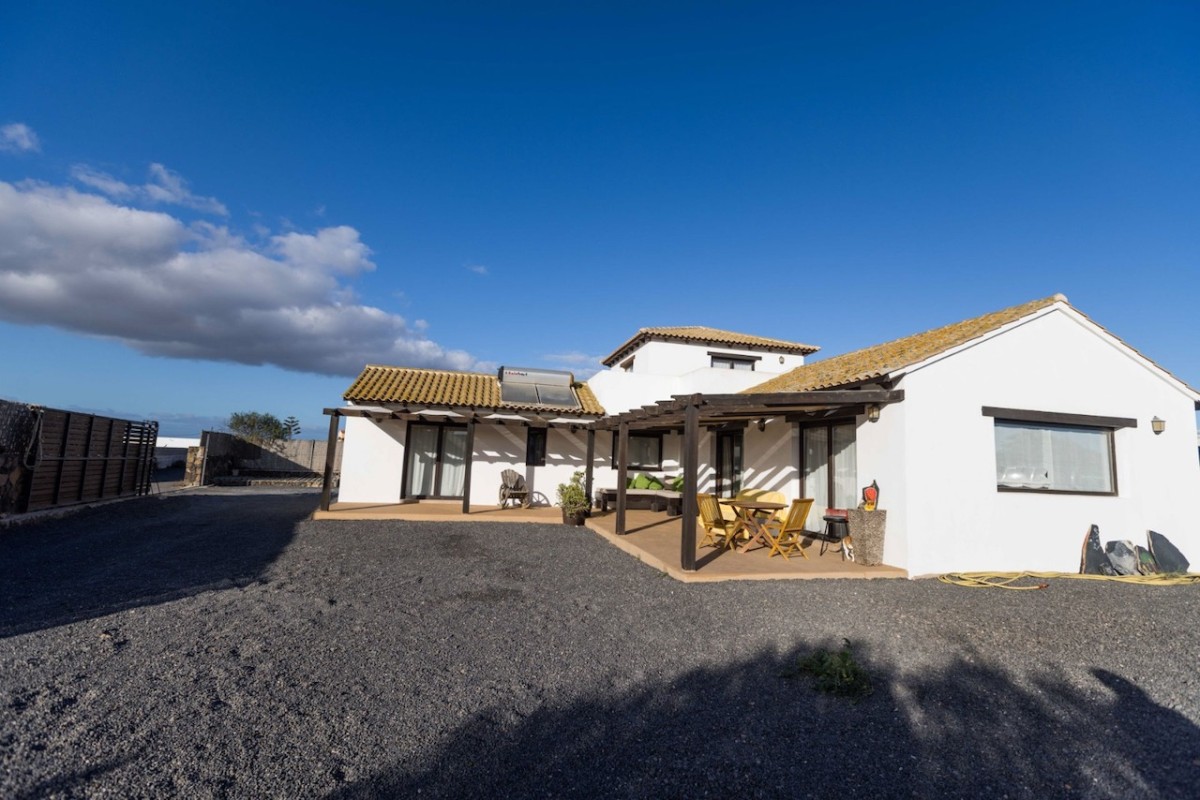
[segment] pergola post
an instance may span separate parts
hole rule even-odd
[[[590,427],[587,431],[586,457],[585,478],[585,490],[588,500],[590,509],[593,497],[593,479],[595,447],[595,430]]]
[[[682,503],[681,569],[693,572],[696,568],[696,520],[698,513],[697,500],[699,457],[699,406],[693,402],[686,407],[683,443],[683,459],[684,481]]]
[[[616,535],[624,535],[626,526],[626,495],[628,471],[628,450],[629,428],[628,421],[623,420],[619,423],[618,434],[617,463],[618,461],[617,481]]]
[[[470,503],[473,454],[476,421],[473,417],[468,420],[465,447],[465,455],[462,510],[463,515],[469,514]]]
[[[336,455],[337,439],[340,417],[337,413],[331,414],[323,476],[322,493],[320,504],[320,510],[329,511],[331,501],[333,469]]]

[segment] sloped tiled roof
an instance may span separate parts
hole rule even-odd
[[[467,407],[521,411],[556,409],[571,410],[593,415],[604,415],[604,410],[586,383],[578,382],[572,385],[580,404],[580,409],[556,406],[504,403],[501,398],[500,384],[496,375],[490,374],[372,365],[368,365],[342,396],[347,401],[360,404],[371,403],[406,404],[445,407]]]
[[[1057,302],[1067,303],[1065,295],[1057,295],[1004,309],[960,322],[801,366],[744,391],[748,394],[761,393],[811,391],[839,387],[872,380],[920,362],[971,341]]]
[[[612,366],[645,342],[655,340],[690,342],[755,349],[760,349],[777,352],[805,355],[818,351],[817,346],[727,331],[701,326],[677,326],[675,327],[652,327],[642,328],[632,337],[620,346],[601,362],[606,366]]]

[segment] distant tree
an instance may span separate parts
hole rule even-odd
[[[233,412],[225,424],[231,432],[241,438],[261,446],[270,446],[278,441],[290,439],[293,430],[275,416],[267,412]]]
[[[301,433],[302,428],[300,422],[293,416],[288,416],[282,423],[290,435],[286,438],[293,438],[298,437]]]

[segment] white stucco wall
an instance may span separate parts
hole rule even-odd
[[[698,370],[711,368],[710,352],[756,359],[754,372],[767,377],[789,371],[803,364],[805,358],[801,355],[773,353],[750,349],[709,344],[693,344],[664,341],[647,341],[631,354],[634,358],[631,374],[642,375],[677,376]],[[764,376],[758,382],[768,379]],[[619,365],[613,369],[621,370]]]
[[[905,376],[906,401],[885,409],[879,423],[859,428],[859,482],[869,482],[876,471],[883,491],[881,506],[889,509],[887,558],[916,576],[951,571],[990,570],[1078,571],[1082,541],[1091,524],[1099,524],[1102,540],[1127,539],[1144,546],[1147,528],[1166,534],[1190,558],[1200,564],[1200,531],[1188,506],[1200,487],[1200,465],[1197,460],[1194,400],[1122,347],[1106,339],[1073,312],[1058,309]],[[1114,440],[1118,495],[1098,496],[1001,492],[996,489],[994,419],[981,414],[983,406],[1137,419],[1138,427],[1116,430]],[[902,467],[888,451],[885,433],[894,437],[903,455]],[[1149,425],[1154,415],[1168,421],[1167,431],[1156,437]],[[903,542],[891,541],[898,532]]]
[[[378,423],[362,417],[346,417],[346,423],[338,498],[338,502],[395,503],[400,499],[400,494],[406,423],[397,419]]]

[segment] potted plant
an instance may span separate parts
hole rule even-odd
[[[562,508],[563,520],[565,524],[582,525],[590,510],[590,502],[582,482],[583,478],[583,471],[575,471],[568,483],[559,484],[557,488],[557,504]]]

